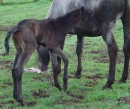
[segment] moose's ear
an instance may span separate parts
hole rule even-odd
[[[85,12],[84,11],[84,7],[82,5],[81,9],[81,13]]]
[[[76,11],[77,8],[74,4],[74,8]]]

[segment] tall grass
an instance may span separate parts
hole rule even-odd
[[[111,91],[110,89],[102,90],[103,85],[106,83],[108,74],[109,63],[109,59],[107,53],[107,48],[104,42],[101,37],[97,37],[91,38],[86,37],[84,41],[84,46],[82,60],[83,69],[81,79],[75,79],[72,77],[76,70],[77,64],[77,57],[75,52],[76,48],[76,36],[67,36],[65,41],[64,52],[68,55],[69,59],[69,65],[68,72],[69,78],[68,83],[68,87],[67,91],[60,91],[53,86],[53,79],[52,72],[43,74],[39,74],[30,72],[24,72],[23,77],[22,85],[23,89],[23,96],[29,106],[21,107],[19,103],[14,100],[12,96],[13,88],[12,77],[11,72],[11,68],[15,55],[15,49],[11,38],[10,41],[10,54],[7,56],[3,56],[4,51],[5,53],[3,42],[4,44],[4,39],[8,29],[17,24],[20,20],[32,18],[35,19],[44,19],[49,8],[52,2],[48,0],[38,0],[34,3],[33,0],[21,0],[21,4],[19,5],[17,0],[12,0],[12,5],[9,0],[4,0],[4,5],[0,5],[0,31],[0,47],[0,108],[5,109],[62,109],[66,108],[73,109],[114,109],[130,109],[130,93],[129,95],[130,89],[130,81],[129,77],[126,84],[119,84],[118,81],[121,77],[123,69],[123,60],[124,60],[122,51],[123,41],[122,26],[120,20],[117,24],[114,32],[116,41],[119,48],[117,64],[116,69],[115,83],[112,85],[113,89]],[[37,67],[37,52],[34,52],[26,67]],[[61,85],[63,84],[62,77],[63,79],[63,73],[62,71],[58,78]],[[51,67],[49,64],[49,70]]]

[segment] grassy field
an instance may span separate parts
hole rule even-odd
[[[82,74],[80,79],[73,78],[73,74],[75,73],[77,65],[77,57],[75,52],[76,48],[76,36],[67,36],[65,43],[64,52],[68,55],[69,59],[69,64],[68,73],[69,77],[68,82],[68,87],[67,91],[60,91],[53,86],[53,81],[52,72],[43,74],[39,74],[30,72],[24,72],[23,77],[22,85],[23,89],[23,96],[27,103],[27,107],[21,107],[19,103],[14,100],[12,96],[13,90],[13,85],[11,73],[11,68],[15,55],[15,49],[11,38],[10,41],[10,53],[7,57],[2,55],[5,53],[4,44],[4,39],[8,29],[17,24],[21,20],[29,18],[39,19],[44,19],[51,4],[51,0],[38,0],[34,3],[33,0],[21,0],[21,4],[19,5],[17,0],[13,0],[11,5],[9,0],[3,0],[4,5],[0,5],[0,108],[3,109],[21,109],[19,108],[26,109],[65,109],[63,108],[70,109],[130,109],[130,81],[129,77],[126,84],[119,84],[118,82],[121,77],[123,69],[123,63],[124,59],[122,50],[123,42],[122,26],[120,20],[117,24],[114,32],[116,41],[119,48],[116,70],[115,83],[112,85],[113,89],[102,90],[103,85],[106,83],[108,74],[109,60],[105,43],[103,42],[102,37],[98,37],[90,38],[86,37],[84,41],[84,46],[82,60],[83,69]],[[37,54],[36,50],[33,54],[26,67],[33,67],[37,68]],[[62,71],[58,78],[61,85],[63,84],[62,77],[63,79],[63,73]],[[48,68],[51,69],[50,63]]]

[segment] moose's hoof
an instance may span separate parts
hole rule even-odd
[[[103,87],[103,91],[104,90],[109,88],[110,89],[112,89],[112,86],[106,83]]]
[[[17,100],[17,94],[13,94],[13,98]]]
[[[65,84],[64,86],[63,84],[63,89],[66,90],[67,90],[67,84]]]
[[[77,79],[81,78],[81,75],[80,74],[76,74],[75,72],[74,77],[74,78],[78,78]]]
[[[57,87],[59,90],[60,92],[62,89],[62,87]]]
[[[119,81],[119,83],[126,83],[126,79],[121,78]]]
[[[26,102],[24,101],[22,96],[21,96],[17,98],[17,100],[20,104],[21,102],[21,106],[26,106]]]
[[[21,104],[21,106],[27,106],[26,102],[24,100]]]
[[[55,87],[59,89],[61,92],[62,89],[63,88],[59,85],[55,85]]]

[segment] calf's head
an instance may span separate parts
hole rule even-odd
[[[81,8],[82,16],[80,22],[78,26],[82,28],[87,30],[88,31],[92,32],[96,34],[98,34],[99,30],[98,25],[97,27],[96,22],[94,18],[94,14],[88,11],[83,8]]]
[[[48,69],[48,65],[50,60],[50,56],[48,50],[47,52],[46,48],[40,45],[37,47],[38,57],[38,66],[41,71],[46,71]]]

